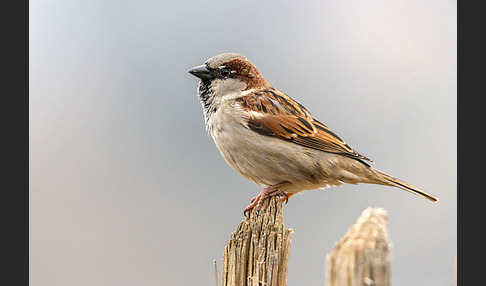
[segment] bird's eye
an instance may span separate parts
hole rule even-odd
[[[222,69],[220,72],[220,73],[222,77],[226,77],[230,76],[231,72],[229,69]]]

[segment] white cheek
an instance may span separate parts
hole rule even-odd
[[[245,85],[246,86],[244,82],[238,79],[227,79],[223,80],[219,79],[215,79],[211,84],[211,88],[214,95],[217,96],[223,97],[234,94],[234,93],[238,93],[239,96],[241,96],[241,92],[245,89]]]

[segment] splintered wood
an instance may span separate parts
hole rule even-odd
[[[292,229],[288,229],[283,223],[282,205],[279,197],[275,196],[264,200],[258,216],[252,208],[246,219],[241,222],[226,244],[222,265],[222,286],[258,286],[262,285],[269,286],[286,286]]]
[[[391,244],[387,227],[387,212],[382,208],[369,207],[363,211],[361,215],[341,240],[334,247],[331,253],[326,256],[326,286],[362,286],[366,285],[381,286],[389,286],[391,275]]]

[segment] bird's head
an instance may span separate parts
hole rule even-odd
[[[204,65],[197,66],[188,71],[189,73],[201,79],[201,83],[203,86],[199,89],[211,89],[211,93],[215,96],[223,96],[242,91],[264,87],[268,85],[268,83],[261,75],[257,68],[245,57],[239,54],[233,53],[224,53],[215,56],[207,60]]]

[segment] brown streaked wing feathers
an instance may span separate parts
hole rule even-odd
[[[371,160],[355,151],[344,141],[326,126],[317,120],[313,118],[309,111],[299,104],[283,93],[273,88],[269,88],[240,98],[236,100],[249,114],[249,120],[248,127],[253,130],[261,134],[276,137],[285,140],[310,148],[327,152],[340,154],[349,157],[361,160]]]

